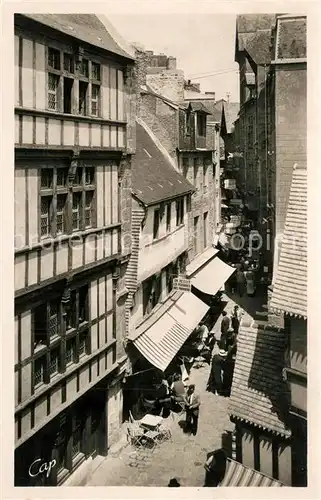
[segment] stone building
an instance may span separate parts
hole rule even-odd
[[[135,150],[135,127],[133,111],[136,96],[131,76],[134,60],[115,40],[98,16],[83,14],[16,14],[15,19],[15,348],[15,485],[22,486],[80,484],[85,478],[96,455],[106,455],[111,444],[117,440],[122,417],[122,394],[120,381],[125,368],[126,356],[123,344],[126,290],[124,277],[131,250],[131,157]],[[39,459],[53,465],[50,475],[38,474],[41,465]]]

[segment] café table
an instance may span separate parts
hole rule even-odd
[[[148,414],[146,414],[140,421],[140,426],[145,429],[155,431],[159,427],[163,420],[163,418],[159,416]]]

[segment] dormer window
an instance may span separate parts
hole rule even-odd
[[[192,114],[190,109],[187,109],[185,113],[185,135],[191,135],[191,124]]]
[[[207,136],[206,135],[206,115],[202,113],[197,113],[197,130],[198,136],[203,137]]]

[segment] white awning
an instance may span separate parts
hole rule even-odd
[[[154,366],[164,371],[178,352],[194,329],[207,312],[209,307],[191,293],[184,292],[161,316],[157,315],[154,323],[148,322],[146,330],[140,328],[142,333],[138,335],[135,333],[132,339],[129,335],[129,338],[144,357]]]
[[[285,485],[279,481],[274,479],[229,458],[227,460],[227,465],[224,479],[222,481],[219,485],[219,487],[282,487]]]
[[[191,280],[191,284],[198,289],[206,294],[215,295],[218,291],[225,283],[227,280],[236,270],[235,268],[230,266],[217,257],[212,260],[197,273]]]

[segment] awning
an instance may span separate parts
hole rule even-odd
[[[227,459],[226,472],[224,478],[219,486],[222,487],[280,487],[284,486],[282,483],[272,478],[261,473],[242,464],[231,459]]]
[[[177,301],[173,302],[171,306],[160,316],[156,318],[154,323],[148,323],[148,328],[138,335],[134,332],[133,339],[129,338],[144,357],[154,366],[164,371],[168,366],[194,329],[207,312],[209,307],[191,293],[183,292]]]
[[[235,268],[230,266],[217,257],[216,257],[211,261],[198,272],[191,280],[191,284],[198,289],[203,292],[211,295],[215,295],[218,291],[225,283],[227,280],[236,270]]]

